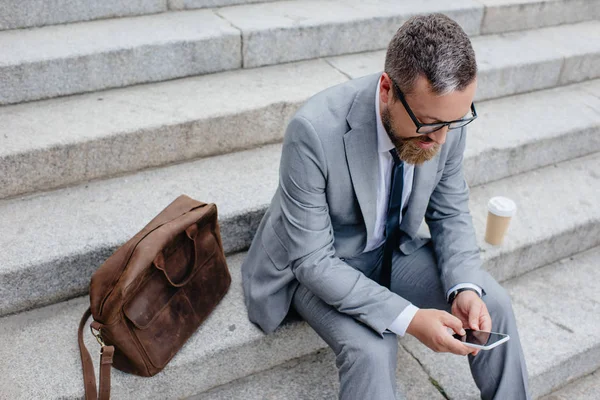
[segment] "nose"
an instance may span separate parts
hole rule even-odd
[[[448,128],[449,127],[445,126],[443,128],[429,134],[427,136],[435,142],[439,144],[439,145],[443,145],[445,143],[447,134]]]

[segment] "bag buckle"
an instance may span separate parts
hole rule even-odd
[[[93,335],[101,346],[101,351],[102,353],[102,348],[106,346],[101,335],[101,333],[99,330],[97,331],[91,326],[90,325],[90,329]]]

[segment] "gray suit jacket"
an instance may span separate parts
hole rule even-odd
[[[261,222],[242,267],[244,294],[250,320],[269,334],[279,326],[287,314],[295,290],[300,282],[323,301],[369,326],[381,335],[409,302],[351,267],[343,259],[361,254],[374,231],[377,187],[379,174],[375,107],[375,93],[380,73],[344,83],[328,89],[309,99],[290,121],[284,138],[278,188]],[[458,283],[471,282],[484,288],[479,254],[468,206],[469,191],[463,175],[462,164],[466,133],[464,128],[459,131],[451,131],[437,156],[415,169],[413,188],[400,228],[402,232],[399,248],[404,254],[410,254],[431,240],[417,234],[424,217],[430,231],[445,291]]]

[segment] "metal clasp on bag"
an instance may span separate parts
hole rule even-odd
[[[101,348],[100,352],[102,353],[103,348],[106,346],[101,335],[101,333],[99,330],[97,331],[91,326],[90,325],[90,329],[93,335],[101,346]]]

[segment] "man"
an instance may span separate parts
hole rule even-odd
[[[395,399],[397,335],[411,334],[434,351],[468,355],[471,371],[483,399],[528,399],[527,373],[511,304],[505,290],[482,268],[468,206],[469,191],[461,168],[466,137],[465,125],[477,118],[473,100],[477,84],[475,56],[468,37],[455,22],[441,14],[412,18],[400,28],[387,49],[385,72],[347,82],[321,92],[309,100],[290,121],[283,144],[279,187],[260,225],[242,268],[244,293],[250,319],[268,333],[273,331],[293,308],[333,349],[339,373],[341,399]],[[477,352],[452,337],[448,330],[461,334],[464,327],[508,333],[512,339],[493,350]],[[423,217],[429,227],[431,238],[419,234]]]

